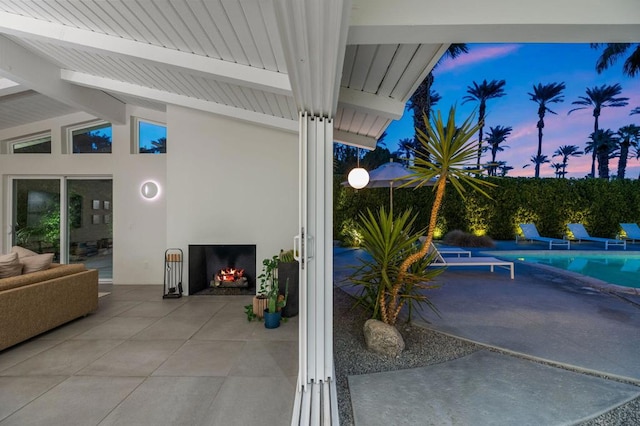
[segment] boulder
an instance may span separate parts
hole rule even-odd
[[[374,319],[368,319],[364,325],[364,335],[367,348],[371,351],[388,357],[395,358],[399,356],[405,347],[404,341],[400,333],[395,327]]]

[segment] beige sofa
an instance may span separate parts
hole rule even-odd
[[[66,265],[52,264],[49,269],[7,278],[0,279],[0,350],[4,349],[77,318],[97,310],[98,304],[98,270],[87,270],[83,264],[72,264]]]

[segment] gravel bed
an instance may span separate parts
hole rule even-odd
[[[354,375],[419,367],[441,363],[461,357],[482,349],[479,345],[450,337],[420,327],[403,325],[398,328],[405,341],[405,349],[400,357],[392,360],[367,350],[364,342],[363,327],[364,323],[369,317],[368,313],[360,307],[353,307],[353,298],[341,290],[334,287],[334,351],[340,422],[341,426],[354,425],[351,401],[348,385],[348,375]]]
[[[354,424],[347,376],[420,367],[441,363],[465,356],[482,349],[486,349],[485,347],[420,327],[402,324],[398,328],[405,341],[405,349],[400,357],[392,360],[368,351],[365,345],[363,331],[364,322],[370,317],[362,307],[353,307],[353,298],[342,290],[334,287],[334,353],[340,422],[340,426],[350,426]],[[640,398],[635,399],[591,420],[581,423],[580,426],[621,426],[640,425]]]

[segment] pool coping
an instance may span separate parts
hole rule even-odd
[[[640,294],[640,288],[627,287],[611,283],[575,272],[547,265],[535,263],[526,262],[515,259],[506,259],[515,263],[522,264],[553,272],[570,277],[579,281],[590,287],[594,288],[600,291],[629,294],[639,296]],[[512,256],[524,255],[538,255],[551,254],[552,252],[548,250],[494,250],[484,251],[484,250],[479,253],[497,257],[508,255]],[[552,254],[564,254],[583,255],[585,256],[607,254],[622,255],[627,254],[640,255],[640,251],[629,251],[619,252],[587,250],[555,250]]]

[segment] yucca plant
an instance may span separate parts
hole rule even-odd
[[[361,305],[372,313],[372,318],[381,319],[380,301],[388,297],[394,284],[397,280],[401,264],[406,257],[418,250],[418,239],[424,235],[424,229],[415,230],[414,225],[417,215],[411,216],[409,209],[395,218],[382,207],[376,214],[369,210],[365,213],[360,213],[360,231],[363,236],[362,248],[369,254],[371,258],[363,259],[360,267],[351,275],[349,282],[358,287],[360,292],[356,295],[356,305]],[[429,283],[442,269],[426,269],[432,259],[425,257],[421,262],[417,262],[405,275],[402,287],[398,291],[400,300],[408,305],[411,315],[414,305],[426,305],[437,313],[436,308],[422,291],[436,287]]]
[[[455,107],[452,107],[445,123],[439,110],[430,121],[424,116],[427,132],[416,129],[420,145],[415,154],[415,164],[410,168],[414,176],[401,186],[411,186],[420,187],[434,182],[435,198],[432,207],[425,240],[420,249],[408,255],[400,265],[395,280],[385,287],[389,290],[378,295],[378,302],[381,320],[388,324],[395,325],[398,316],[407,299],[401,296],[401,290],[405,285],[417,264],[426,258],[432,241],[447,184],[451,184],[464,200],[465,187],[469,187],[488,197],[485,189],[495,185],[479,177],[484,172],[472,166],[478,149],[478,141],[472,139],[482,123],[474,124],[475,113],[468,117],[459,128],[455,126]]]

